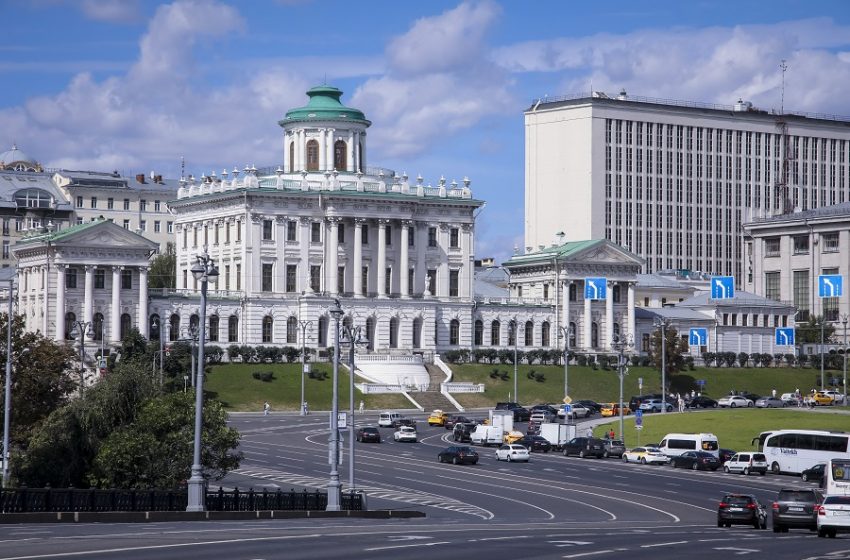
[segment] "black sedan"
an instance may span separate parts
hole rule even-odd
[[[820,463],[801,472],[801,480],[805,482],[821,482],[824,477],[826,463]]]
[[[525,447],[531,452],[540,452],[547,453],[553,448],[550,442],[541,436],[537,435],[527,435],[515,442],[516,443]]]
[[[718,451],[719,458],[721,465],[727,461],[738,452],[731,449],[721,448]]]
[[[711,453],[700,451],[688,451],[681,455],[672,458],[670,463],[673,468],[690,468],[694,470],[709,470],[716,471],[721,465],[720,460]]]
[[[581,400],[572,401],[573,403],[582,405],[590,411],[589,415],[590,414],[599,413],[601,410],[601,404],[591,400],[585,399]]]
[[[455,424],[462,423],[469,423],[472,421],[466,417],[462,415],[450,415],[448,419],[444,422],[444,428],[447,430],[452,430]]]
[[[379,430],[375,427],[362,427],[358,429],[356,438],[358,442],[365,443],[381,443],[381,436]]]
[[[692,409],[701,408],[703,409],[708,408],[717,408],[718,404],[716,400],[703,396],[696,396],[687,403],[687,407]]]
[[[449,462],[456,465],[459,464],[477,464],[479,457],[478,453],[472,448],[468,446],[451,446],[438,453],[438,461],[441,463]]]
[[[731,527],[732,524],[740,524],[751,525],[756,529],[766,529],[767,525],[767,514],[766,509],[758,500],[755,496],[747,494],[726,494],[722,500],[718,505],[717,527]]]

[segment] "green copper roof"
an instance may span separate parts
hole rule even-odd
[[[77,224],[55,232],[46,232],[33,235],[22,238],[18,243],[37,242],[43,242],[47,241],[54,242],[61,240],[69,236],[99,225],[107,220],[101,217],[92,221],[81,224]]]
[[[604,243],[604,240],[596,239],[598,240],[587,240],[567,242],[561,245],[547,247],[541,250],[530,253],[520,254],[512,256],[504,265],[511,265],[525,263],[529,261],[550,260],[554,257],[561,259],[577,253],[595,244]]]
[[[339,100],[343,92],[339,89],[331,86],[323,85],[314,87],[306,92],[310,99],[306,106],[293,109],[287,112],[285,118],[278,123],[282,126],[289,122],[322,121],[326,120],[356,122],[368,126],[372,124],[360,110],[344,106]]]

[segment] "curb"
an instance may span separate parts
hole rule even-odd
[[[190,521],[234,521],[243,520],[352,518],[369,519],[409,519],[426,517],[425,512],[410,510],[337,511],[306,511],[265,510],[261,511],[209,511],[201,512],[159,511],[133,512],[50,512],[28,513],[0,513],[0,524],[49,523],[136,523]]]

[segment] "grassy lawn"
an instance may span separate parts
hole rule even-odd
[[[635,430],[634,415],[624,418],[625,444],[629,447],[638,446],[638,440],[643,443],[657,443],[668,433],[674,432],[685,433],[711,432],[717,436],[721,447],[736,450],[753,450],[752,439],[764,431],[780,429],[813,429],[850,431],[850,415],[836,414],[809,413],[804,411],[773,409],[725,409],[714,411],[643,415],[643,430]],[[618,421],[595,428],[594,434],[600,437],[611,428],[618,432]]]
[[[262,411],[264,401],[269,401],[273,411],[298,411],[301,387],[300,363],[290,364],[226,364],[213,367],[206,380],[205,389],[214,394],[223,404],[228,411]],[[313,364],[313,372],[324,372],[328,375],[323,379],[312,379],[305,376],[305,399],[308,403],[310,410],[330,410],[332,397],[332,364]],[[390,394],[380,395],[364,395],[355,390],[355,407],[363,400],[368,410],[387,409],[403,409],[412,408],[412,404],[403,396]],[[349,376],[345,368],[339,367],[340,387],[339,392],[340,406],[347,410],[349,403]],[[256,371],[273,372],[273,381],[266,382],[254,379],[251,374]]]

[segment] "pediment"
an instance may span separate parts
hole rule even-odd
[[[158,244],[111,222],[104,222],[76,233],[72,233],[57,243],[58,245],[110,249],[120,248],[125,250],[142,249],[157,249]]]
[[[587,248],[567,258],[567,263],[620,264],[642,266],[643,262],[639,257],[616,245],[607,241],[604,241]]]

